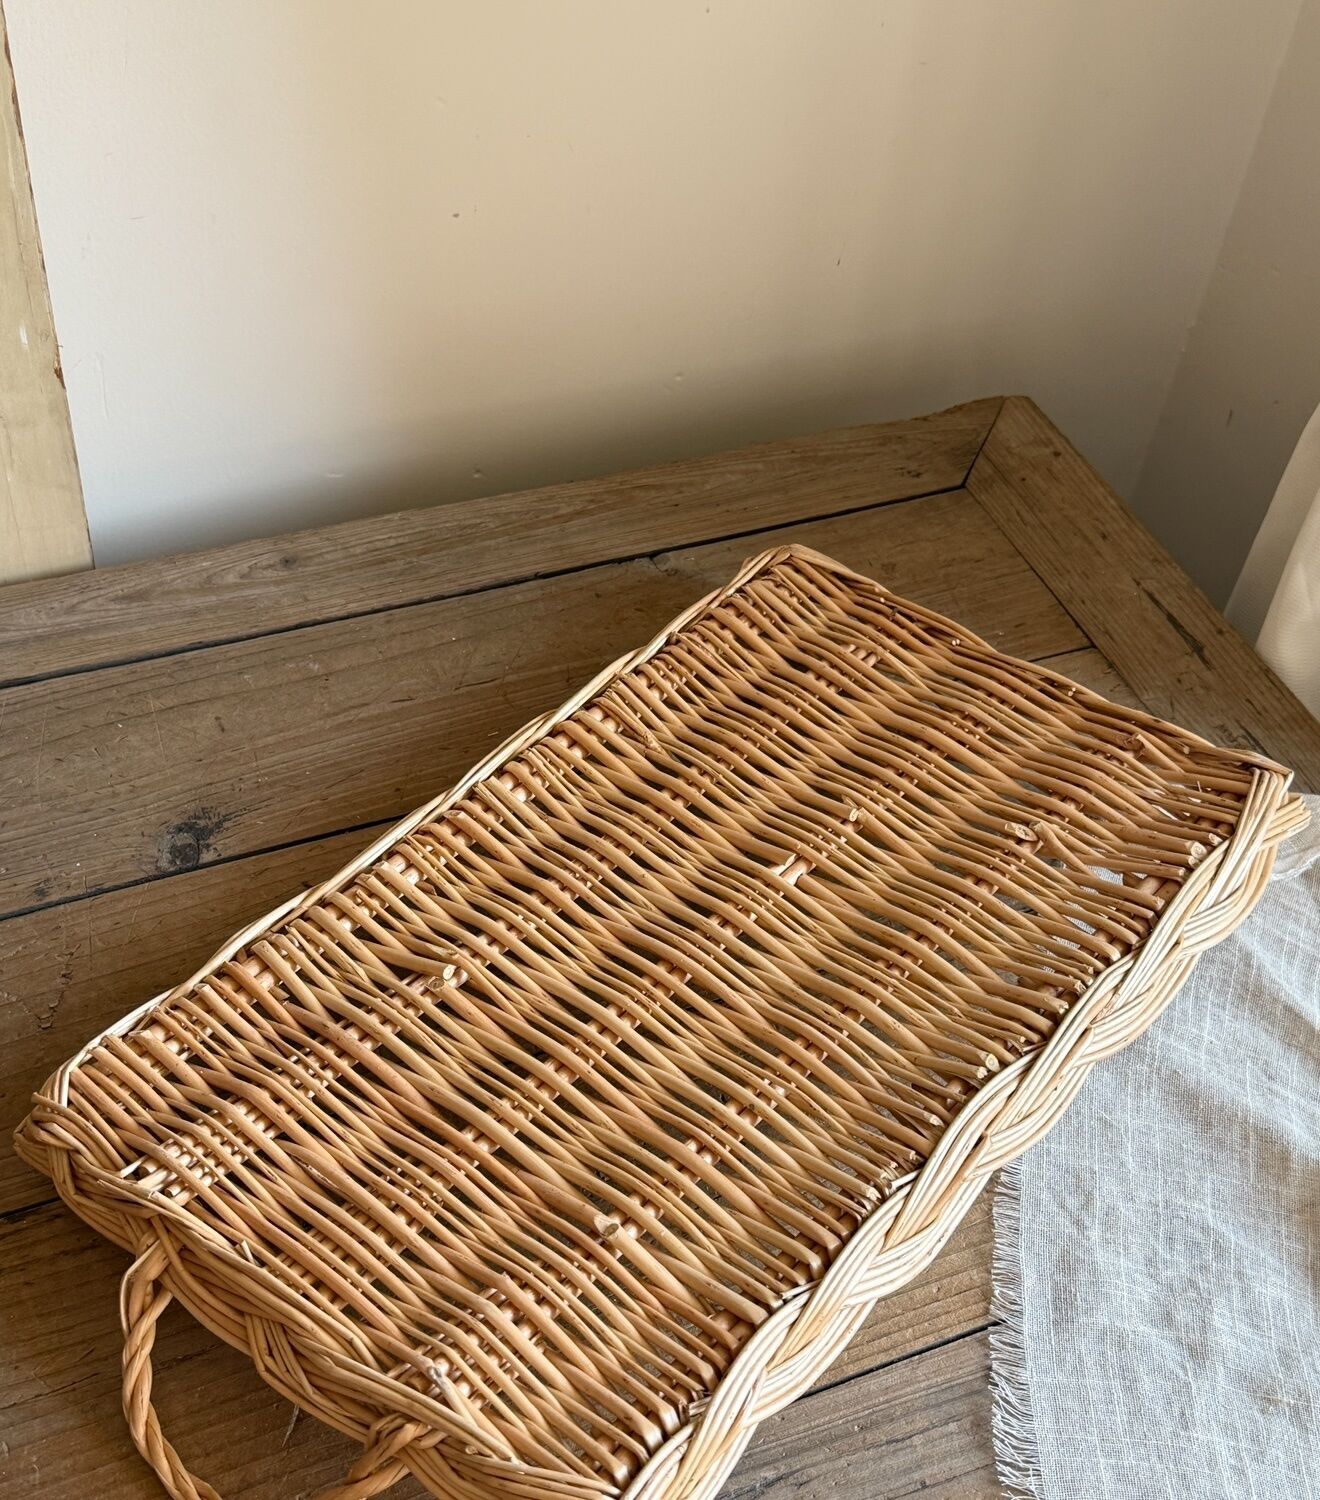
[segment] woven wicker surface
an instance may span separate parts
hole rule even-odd
[[[759,1420],[812,1383],[879,1297],[913,1276],[943,1243],[991,1171],[1048,1128],[1092,1064],[1149,1024],[1201,951],[1244,916],[1267,876],[1275,845],[1302,817],[1283,770],[1250,753],[1223,750],[1015,660],[825,558],[788,548],[751,561],[731,583],[506,746],[325,884],[241,934],[199,974],[89,1044],[39,1094],[18,1144],[83,1218],[139,1256],[124,1285],[126,1409],[134,1438],[175,1496],[208,1496],[162,1437],[150,1403],[153,1325],[174,1295],[293,1401],[366,1445],[340,1496],[374,1495],[410,1470],[441,1497],[713,1496]]]

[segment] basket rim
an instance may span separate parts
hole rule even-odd
[[[1205,907],[1221,910],[1239,896],[1230,926],[1247,914],[1269,874],[1278,844],[1310,820],[1301,798],[1290,790],[1293,772],[1266,765],[1254,772],[1251,792],[1232,834],[1192,870],[1141,942],[1093,978],[1043,1042],[994,1075],[963,1103],[923,1165],[895,1182],[818,1279],[793,1289],[739,1350],[703,1408],[658,1448],[621,1494],[621,1500],[711,1500],[763,1420],[792,1403],[837,1356],[874,1304],[898,1285],[849,1305],[843,1289],[869,1272],[872,1280],[893,1236],[895,1252],[911,1246],[897,1284],[908,1282],[928,1265],[956,1229],[994,1171],[1017,1158],[1052,1126],[1095,1063],[1135,1041],[1173,1000],[1190,965],[1151,1000],[1140,991],[1124,1004],[1124,982],[1158,966],[1160,941],[1170,939],[1174,956],[1186,926]],[[808,1341],[799,1364],[758,1404],[749,1399],[773,1352],[818,1300],[827,1307],[827,1326]],[[703,1425],[723,1420],[735,1435],[720,1447],[714,1468],[691,1464],[686,1457]],[[1032,1127],[1023,1132],[1016,1117],[1000,1132],[997,1125],[1035,1084],[1039,1093],[1061,1080],[1064,1086],[1027,1117]],[[948,1195],[940,1191],[996,1138],[1018,1125],[1018,1136]],[[1224,902],[1221,886],[1241,866],[1242,879]]]

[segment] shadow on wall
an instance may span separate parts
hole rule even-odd
[[[1180,362],[1134,498],[1158,534],[1220,607],[1226,602],[1290,456],[1320,398],[1320,193],[1314,191],[1320,168],[1320,0],[1305,0],[1229,225],[1215,271]],[[1251,615],[1234,621],[1254,635],[1262,620]]]
[[[681,3],[659,12],[592,4],[471,8],[404,0],[371,14],[345,0],[79,8],[9,0],[7,7],[94,544],[103,562],[560,480],[829,426],[912,414],[999,390],[1030,390],[1122,491],[1131,484],[1222,230],[1296,0],[1260,0],[1248,17],[1229,0],[1209,0],[1210,21],[1174,0],[1120,0],[1108,7],[1025,0],[1012,13],[945,0],[842,0],[834,6]]]
[[[434,433],[418,433],[413,441],[398,445],[413,457],[385,456],[369,474],[343,474],[248,494],[227,494],[209,519],[192,516],[189,525],[213,531],[218,541],[254,537],[603,475],[843,425],[915,415],[986,393],[973,389],[948,393],[935,372],[908,372],[910,381],[886,390],[859,353],[856,364],[837,355],[819,363],[796,361],[793,370],[744,370],[728,378],[729,391],[717,402],[676,415],[646,413],[655,400],[656,383],[601,392],[599,407],[631,414],[626,421],[577,408],[555,413],[541,400],[447,425],[440,443]],[[497,452],[490,469],[454,458],[460,454]],[[863,373],[868,396],[856,394]],[[683,385],[683,372],[674,372],[674,386]]]

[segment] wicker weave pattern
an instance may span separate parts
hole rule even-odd
[[[126,1405],[133,1434],[175,1496],[205,1496],[161,1436],[149,1403],[151,1330],[170,1293],[253,1358],[268,1381],[368,1446],[340,1496],[369,1496],[411,1470],[441,1497],[713,1496],[757,1422],[815,1379],[878,1297],[911,1277],[937,1251],[991,1171],[1047,1128],[1096,1059],[1128,1040],[1166,1003],[1197,953],[1245,915],[1299,809],[1281,769],[1102,701],[811,553],[788,548],[751,562],[735,581],[516,740],[333,880],[239,937],[206,970],[85,1048],[40,1095],[19,1143],[82,1216],[140,1256],[125,1285]]]

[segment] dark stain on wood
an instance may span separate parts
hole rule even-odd
[[[62,1002],[74,979],[74,968],[72,959],[66,961],[59,974],[55,992],[41,1008],[34,1013],[38,1028],[43,1031],[49,1031],[53,1025]]]
[[[1203,644],[1151,590],[1143,585],[1142,592],[1161,613],[1186,644],[1199,661],[1204,665],[1209,665]]]
[[[234,812],[225,812],[212,807],[201,806],[168,827],[161,835],[156,866],[161,873],[175,873],[194,869],[216,852],[215,840],[236,817]]]

